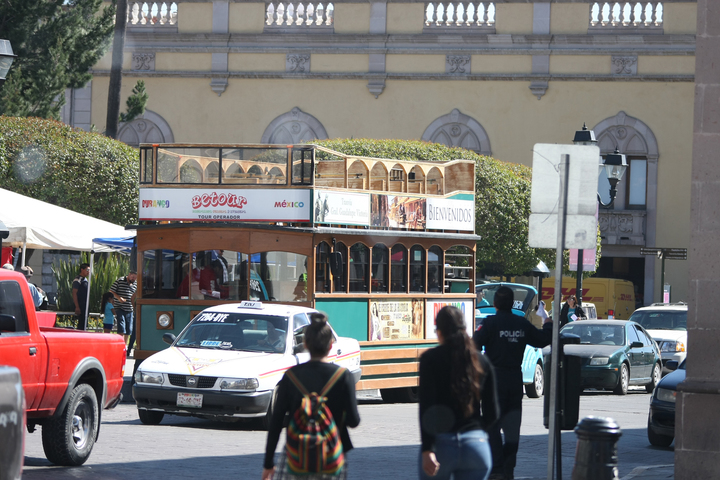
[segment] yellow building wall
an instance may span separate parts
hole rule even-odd
[[[391,73],[445,73],[445,69],[446,55],[416,55],[388,54],[386,57],[386,72]]]
[[[550,28],[551,34],[586,34],[589,26],[590,10],[591,5],[586,3],[551,3],[551,13]]]
[[[212,32],[212,3],[192,3],[178,2],[178,20],[177,25],[179,33],[205,33]]]
[[[425,7],[424,3],[387,3],[387,34],[418,34],[422,33],[425,17]]]
[[[267,72],[284,72],[286,67],[286,54],[262,54],[240,53],[230,53],[228,56],[228,71],[250,72],[252,71]]]
[[[663,2],[663,25],[665,34],[695,34],[697,25],[697,3],[671,3]]]
[[[311,54],[311,72],[327,72],[331,73],[344,72],[367,72],[368,68],[369,59],[368,55],[361,54],[357,55],[345,54]]]
[[[472,74],[528,74],[532,72],[532,61],[530,56],[524,55],[472,55],[471,62]]]
[[[611,72],[611,61],[610,56],[598,55],[550,55],[550,74],[599,74],[606,75]]]
[[[212,62],[212,55],[205,53],[182,53],[158,52],[155,56],[155,71],[207,71],[211,70]]]
[[[264,3],[229,3],[229,33],[262,33],[266,19]]]
[[[533,4],[508,3],[496,3],[496,34],[532,34],[533,16]]]
[[[695,71],[695,56],[645,56],[638,56],[638,74],[673,74],[694,75]]]
[[[370,7],[369,3],[358,4],[348,3],[336,3],[334,13],[334,30],[336,34],[367,34],[369,30],[370,14]]]

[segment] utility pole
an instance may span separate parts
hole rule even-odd
[[[117,138],[119,118],[120,102],[122,78],[122,68],[127,18],[127,0],[117,0],[117,5],[113,44],[112,62],[109,85],[105,135],[113,139]]]

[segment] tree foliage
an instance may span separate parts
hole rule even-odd
[[[531,169],[525,166],[499,161],[491,157],[479,155],[472,151],[419,141],[351,139],[321,140],[315,143],[340,152],[353,155],[415,161],[448,161],[458,159],[474,160],[476,164],[475,182],[476,190],[476,234],[482,237],[477,248],[477,267],[485,274],[517,275],[525,273],[535,267],[540,259],[548,263],[553,259],[552,251],[529,248],[528,243],[528,225],[530,210],[530,191]]]
[[[90,69],[108,49],[112,33],[115,8],[114,3],[103,8],[101,0],[4,0],[0,5],[0,38],[9,40],[16,57],[0,95],[0,114],[15,116],[32,116],[58,119],[64,100],[63,92],[67,88],[82,88],[92,77]]]
[[[143,80],[138,80],[132,91],[132,95],[128,97],[126,103],[127,113],[120,113],[119,122],[130,122],[139,116],[144,114],[146,106],[149,96],[145,89],[145,85]]]
[[[139,161],[137,150],[122,143],[95,133],[89,133],[52,120],[0,116],[0,187],[9,190],[103,220],[122,225],[137,222]]]

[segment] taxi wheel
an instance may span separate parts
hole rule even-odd
[[[138,415],[140,420],[142,424],[147,425],[156,425],[160,424],[164,417],[164,412],[153,411],[142,409],[138,409]]]
[[[272,417],[273,409],[277,399],[277,394],[278,392],[277,387],[273,392],[273,394],[266,415],[258,419],[259,421],[259,429],[265,431],[269,430],[270,424]],[[287,421],[287,417],[285,420]]]
[[[544,374],[543,369],[540,363],[535,365],[535,370],[532,383],[525,385],[525,389],[526,395],[530,398],[538,398],[543,395],[544,389]]]

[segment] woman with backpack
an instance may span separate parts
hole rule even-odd
[[[304,344],[311,357],[309,361],[290,368],[279,383],[268,431],[262,480],[280,479],[327,480],[343,480],[347,478],[347,466],[344,455],[353,448],[347,429],[356,427],[360,421],[355,392],[355,381],[348,370],[329,362],[327,358],[332,347],[333,335],[325,314],[312,312],[309,316],[311,323],[305,329]],[[286,414],[290,414],[285,451],[279,466],[275,468],[274,455]]]
[[[453,306],[444,306],[436,317],[437,336],[440,346],[424,352],[420,359],[419,375],[420,379],[419,394],[421,437],[421,454],[420,479],[484,480],[488,478],[492,465],[492,457],[486,430],[497,420],[499,412],[492,366],[485,356],[478,353],[472,340],[468,335],[462,312]]]

